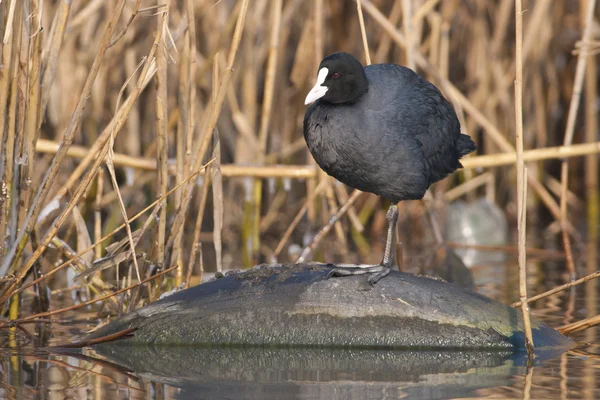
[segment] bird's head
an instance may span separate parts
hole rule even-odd
[[[323,59],[319,67],[316,84],[307,95],[305,101],[305,106],[317,100],[335,104],[350,103],[357,101],[367,90],[368,86],[366,75],[362,65],[356,58],[349,54],[344,52],[339,52],[330,55]]]

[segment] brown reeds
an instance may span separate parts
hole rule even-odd
[[[523,158],[523,106],[522,102],[523,68],[523,13],[521,0],[515,0],[515,17],[516,45],[515,62],[516,66],[515,91],[516,157],[517,189],[517,218],[518,242],[519,292],[523,317],[523,322],[525,337],[525,346],[530,359],[533,359],[534,344],[532,335],[529,308],[527,302],[527,276],[526,253],[526,233],[527,189],[526,170]]]
[[[0,2],[0,140],[2,154],[0,208],[0,302],[15,294],[15,316],[25,308],[18,307],[33,286],[45,282],[53,289],[67,287],[65,268],[75,264],[77,271],[90,270],[110,254],[106,249],[112,242],[125,244],[111,268],[91,274],[82,284],[95,296],[106,296],[117,287],[128,287],[129,275],[144,282],[167,265],[181,266],[156,281],[143,299],[123,291],[118,300],[106,302],[114,313],[133,308],[175,286],[196,284],[199,263],[209,271],[240,267],[246,249],[250,255],[247,265],[270,260],[295,261],[298,246],[320,251],[315,257],[329,261],[378,262],[385,208],[377,198],[351,191],[322,174],[307,152],[302,133],[303,102],[323,55],[340,50],[351,52],[366,62],[402,62],[433,81],[456,107],[463,130],[476,140],[479,153],[463,160],[464,170],[441,184],[449,202],[461,196],[487,196],[504,210],[509,221],[529,222],[530,228],[545,231],[564,253],[530,236],[528,246],[548,253],[529,252],[534,256],[565,254],[571,272],[576,260],[588,261],[588,276],[549,291],[553,294],[596,277],[598,225],[588,222],[588,255],[582,254],[580,221],[598,219],[598,153],[595,78],[597,45],[590,22],[595,2],[528,2],[519,51],[513,44],[513,1],[483,2],[380,0],[249,1],[213,2],[190,0],[145,5],[142,1],[64,1],[42,2],[7,0]],[[431,240],[421,205],[410,205],[405,218],[412,219],[410,240],[402,241],[407,266]],[[157,198],[161,201],[154,222],[136,216]],[[516,77],[522,88],[521,105],[510,87]],[[90,226],[92,244],[85,245],[84,220]],[[135,236],[146,226],[155,227],[153,235]],[[215,163],[210,169],[197,173],[210,157]],[[524,145],[514,147],[516,126]],[[94,248],[93,255],[82,257],[83,248]],[[542,297],[532,296],[517,304],[528,304]],[[578,109],[585,110],[585,119],[576,119]],[[316,234],[321,231],[335,230],[335,235]],[[530,188],[525,208],[524,187]]]

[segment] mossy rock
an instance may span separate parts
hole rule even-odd
[[[112,334],[132,328],[136,329],[132,337],[121,340],[117,344],[188,345],[229,345],[339,347],[406,349],[523,349],[525,345],[521,312],[494,300],[440,280],[393,271],[373,287],[368,284],[365,276],[353,276],[340,278],[326,278],[334,264],[292,264],[287,265],[262,265],[247,271],[232,274],[176,293],[135,311],[89,335],[84,341]],[[532,324],[535,349],[573,347],[573,341],[549,327],[534,320]]]

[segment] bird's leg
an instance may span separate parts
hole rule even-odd
[[[382,278],[388,275],[391,269],[393,258],[393,253],[394,239],[398,214],[397,204],[392,204],[389,208],[386,217],[388,224],[388,229],[385,248],[381,265],[383,268],[378,272],[373,274],[368,280],[373,285],[377,283]]]
[[[372,265],[366,264],[347,266],[342,264],[338,267],[331,270],[328,277],[337,277],[367,274],[373,274],[368,280],[370,284],[374,285],[382,278],[388,275],[390,271],[392,263],[393,255],[392,249],[394,241],[394,236],[395,228],[398,217],[397,204],[392,204],[389,209],[386,217],[388,221],[388,230],[384,254],[382,262],[378,265]]]
[[[389,208],[387,213],[386,218],[388,222],[388,229],[385,248],[383,258],[381,264],[387,267],[391,268],[392,265],[395,230],[398,218],[398,210],[396,204],[392,204]]]

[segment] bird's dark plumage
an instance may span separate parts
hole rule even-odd
[[[354,57],[346,53],[336,53],[322,60],[319,71],[327,68],[327,76],[321,84],[326,92],[308,108],[304,120],[304,136],[311,153],[320,167],[331,176],[352,187],[377,194],[395,203],[402,200],[421,199],[431,184],[442,179],[462,166],[459,161],[461,157],[475,150],[476,146],[468,135],[461,134],[459,121],[452,107],[435,86],[406,67],[392,64],[381,64],[364,67]]]

